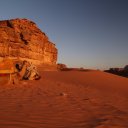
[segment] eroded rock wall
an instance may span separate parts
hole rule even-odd
[[[52,65],[56,64],[57,58],[57,49],[54,43],[50,42],[48,38],[45,33],[44,33],[37,27],[35,23],[29,20],[25,19],[14,19],[10,20],[0,21],[0,57],[1,59],[5,57],[24,59],[32,62],[36,64],[48,64]]]

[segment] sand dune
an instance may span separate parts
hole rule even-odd
[[[85,72],[75,71],[66,71],[60,72],[54,71],[52,72],[42,72],[42,79],[38,81],[22,81],[17,85],[0,85],[0,128],[127,128],[128,126],[128,94],[128,79],[118,76],[98,71],[89,71]]]

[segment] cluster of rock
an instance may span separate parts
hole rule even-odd
[[[8,20],[0,21],[0,59],[2,59],[6,57],[17,59],[26,60],[34,63],[35,64],[44,64],[55,65],[57,60],[57,49],[54,43],[50,42],[48,38],[45,33],[40,30],[36,25],[35,23],[29,20],[25,19],[11,19],[13,20]]]
[[[57,65],[57,69],[59,70],[63,70],[68,68],[67,67],[65,64],[59,63]]]
[[[123,68],[110,68],[109,70],[105,70],[105,72],[106,72],[118,75],[126,77],[128,77],[128,65],[127,65]]]

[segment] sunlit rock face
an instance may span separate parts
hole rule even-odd
[[[11,58],[24,60],[24,59],[32,62],[35,64],[46,64],[55,65],[57,60],[57,48],[56,48],[54,43],[50,42],[48,38],[45,33],[40,30],[36,25],[35,23],[29,20],[25,19],[11,19],[13,20],[8,20],[0,21],[0,59],[7,57]]]

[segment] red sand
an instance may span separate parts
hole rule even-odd
[[[42,72],[42,79],[38,81],[23,81],[18,84],[20,85],[7,85],[9,86],[0,85],[0,128],[128,128],[128,79],[118,76],[98,71],[90,71],[86,72],[74,71],[65,71],[61,72]]]

